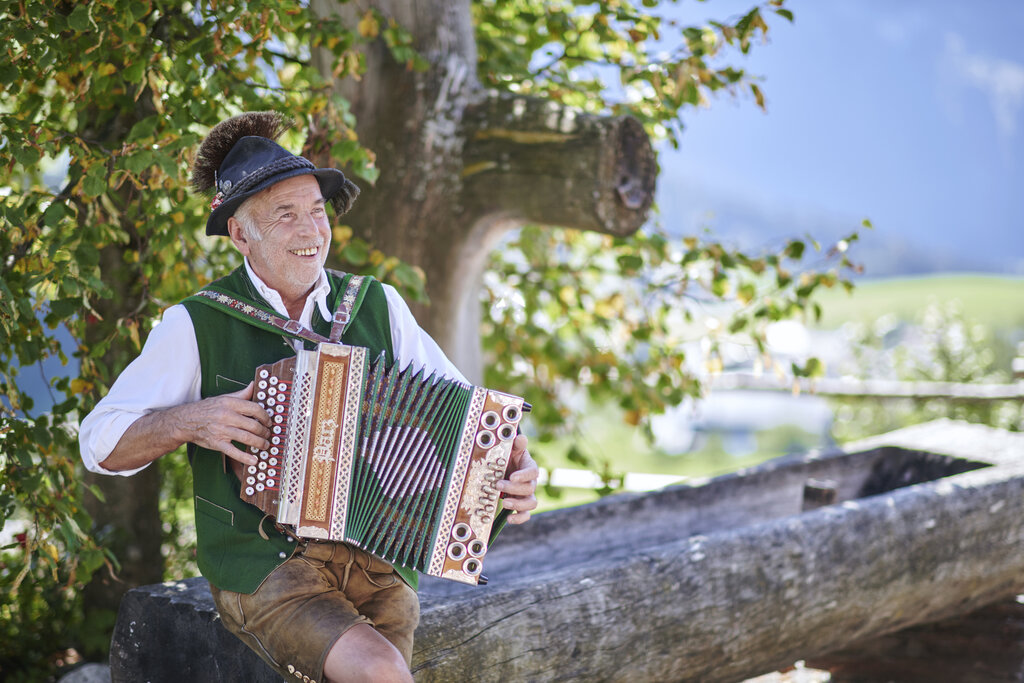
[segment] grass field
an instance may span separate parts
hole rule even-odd
[[[914,320],[931,303],[943,304],[956,301],[967,318],[995,329],[1024,328],[1024,278],[969,274],[940,274],[907,278],[867,279],[858,281],[852,293],[848,294],[840,288],[823,292],[819,300],[824,310],[822,319],[817,326],[828,329],[835,328],[848,321],[871,322],[884,315],[891,314],[903,320]]]

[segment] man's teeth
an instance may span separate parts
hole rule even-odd
[[[317,254],[319,248],[313,247],[309,248],[293,250],[292,249],[291,253],[301,256],[312,256]]]

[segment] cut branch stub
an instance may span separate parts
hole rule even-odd
[[[493,93],[468,107],[463,120],[465,138],[462,198],[469,215],[501,214],[519,216],[523,221],[623,235],[634,233],[644,222],[653,200],[657,170],[653,149],[643,128],[634,118],[591,115],[544,100]]]

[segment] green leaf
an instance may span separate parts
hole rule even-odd
[[[340,255],[342,259],[355,266],[362,266],[367,263],[369,256],[369,249],[367,245],[360,240],[353,240],[345,246]]]
[[[43,215],[43,222],[47,227],[56,228],[67,214],[67,208],[63,203],[55,202],[48,206]]]
[[[29,169],[36,165],[39,161],[41,156],[38,150],[30,144],[22,147],[17,147],[11,151],[16,160],[24,168]]]
[[[152,137],[157,125],[160,121],[161,117],[154,115],[141,120],[133,126],[127,138],[127,142],[133,142],[140,139]]]
[[[98,485],[93,484],[88,486],[89,491],[102,503],[106,503],[105,497]]]
[[[102,163],[96,163],[91,167],[83,180],[83,192],[89,197],[96,197],[106,192],[107,188],[106,166]]]
[[[95,29],[90,16],[90,7],[89,3],[84,3],[79,5],[75,9],[68,17],[68,23],[71,28],[79,32],[85,32]]]

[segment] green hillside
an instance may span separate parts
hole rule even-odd
[[[835,328],[848,321],[871,322],[884,315],[892,314],[903,320],[914,320],[931,303],[943,304],[956,301],[965,317],[995,329],[1017,328],[1024,327],[1024,278],[969,274],[942,274],[925,276],[858,281],[853,292],[849,294],[840,289],[823,292],[819,299],[824,310],[822,319],[817,326],[823,328]]]

